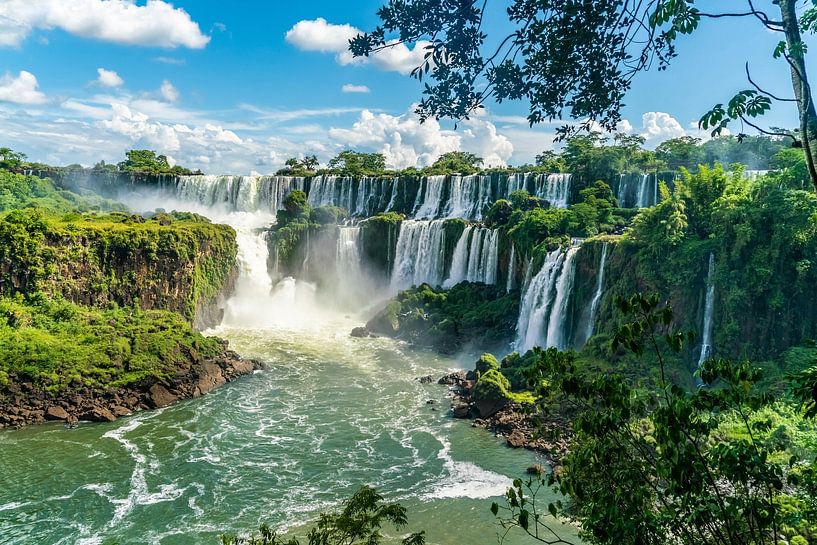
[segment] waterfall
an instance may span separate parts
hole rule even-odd
[[[509,292],[513,289],[515,280],[516,268],[516,264],[515,247],[511,242],[511,251],[508,270],[508,275],[506,283],[506,291]]]
[[[361,230],[360,227],[340,227],[338,237],[336,255],[336,259],[338,274],[341,281],[345,279],[359,279],[361,275],[362,256],[360,251],[359,242]]]
[[[602,244],[602,251],[599,265],[598,274],[594,295],[591,301],[585,335],[585,342],[591,338],[595,330],[595,325],[598,308],[603,292],[605,271],[608,249],[608,242]]]
[[[575,276],[575,267],[574,258],[578,250],[576,246],[567,250],[559,249],[548,253],[539,272],[527,283],[520,307],[520,313],[517,326],[517,336],[516,347],[518,351],[525,352],[535,346],[565,348],[567,344],[567,335],[566,331],[569,302]]]
[[[569,202],[572,176],[571,174],[563,173],[543,175],[537,176],[535,184],[535,195],[548,201],[553,207],[566,208]]]
[[[637,208],[644,208],[649,207],[657,203],[658,185],[657,175],[643,174],[639,186],[638,195],[636,205]]]
[[[499,244],[499,231],[482,227],[467,226],[459,239],[454,251],[450,273],[442,286],[449,288],[463,281],[480,282],[487,284],[495,284],[497,279]]]
[[[437,218],[440,214],[440,210],[443,204],[442,200],[444,184],[446,176],[429,176],[424,178],[422,182],[424,191],[422,193],[424,199],[420,200],[421,192],[418,192],[417,200],[415,203],[414,217],[420,219],[430,219]]]
[[[218,207],[230,212],[245,212],[264,211],[273,213],[281,209],[285,198],[292,190],[304,190],[305,179],[298,177],[270,176],[180,176],[173,184],[163,183],[163,187],[168,190],[179,200],[198,204],[209,208]]]
[[[452,258],[452,262],[449,277],[444,283],[444,287],[448,288],[461,282],[466,279],[468,268],[468,261],[470,256],[469,249],[469,245],[471,238],[471,234],[474,227],[470,225],[466,226],[455,247]]]
[[[391,285],[393,290],[405,289],[414,285],[418,285],[424,282],[436,286],[441,284],[443,275],[443,253],[444,233],[443,226],[444,220],[423,221],[415,220],[406,220],[401,223],[395,254],[394,263],[392,272]]]
[[[494,202],[491,177],[486,175],[452,176],[449,202],[446,213],[446,217],[454,217],[470,219],[481,219],[483,208]]]
[[[713,350],[712,342],[713,326],[714,304],[715,286],[714,282],[715,260],[714,253],[710,253],[706,283],[706,292],[702,339],[701,349],[697,367],[700,368],[704,361],[712,356]]]

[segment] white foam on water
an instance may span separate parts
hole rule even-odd
[[[448,439],[435,433],[435,437],[439,440],[442,446],[437,456],[443,463],[447,475],[434,485],[434,490],[423,495],[422,499],[446,499],[459,498],[484,499],[501,496],[512,486],[512,480],[506,476],[484,469],[472,462],[455,461],[450,454],[451,446]]]

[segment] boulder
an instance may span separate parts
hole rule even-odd
[[[81,415],[81,420],[88,420],[94,422],[112,422],[116,420],[116,416],[112,412],[105,408],[97,406],[93,408],[89,411]]]
[[[361,327],[356,327],[352,329],[350,335],[356,338],[364,338],[369,337],[370,333],[367,327],[363,326],[359,326]]]
[[[433,381],[433,377],[430,375],[426,375],[428,376],[424,376],[416,378],[417,381],[422,384],[431,384]]]
[[[131,414],[132,411],[120,405],[116,405],[111,408],[111,412],[117,417],[127,416],[127,415]]]
[[[214,363],[210,362],[206,362],[202,364],[198,374],[198,378],[193,389],[193,396],[196,397],[209,392],[215,388],[224,384],[227,382],[222,371],[221,367]]]
[[[456,371],[458,372],[451,373],[442,377],[438,380],[438,384],[445,385],[450,385],[450,386],[463,384],[466,380],[466,373],[463,371]]]
[[[542,475],[545,473],[545,469],[542,465],[538,464],[533,465],[527,468],[527,474],[532,475]]]
[[[470,407],[469,404],[462,402],[458,402],[452,405],[453,417],[462,419],[467,418],[470,411]]]
[[[70,415],[68,413],[65,409],[59,406],[50,406],[46,411],[45,415],[47,420],[68,420]]]
[[[507,439],[507,443],[509,447],[516,448],[521,448],[527,445],[527,439],[523,433],[518,430],[514,430]]]
[[[368,331],[388,336],[395,336],[400,330],[399,314],[401,309],[400,303],[396,301],[392,301],[372,318],[365,326]]]
[[[155,384],[148,390],[148,402],[155,408],[165,407],[173,403],[179,399],[178,396],[170,392],[167,388],[160,384]]]

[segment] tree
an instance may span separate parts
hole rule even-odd
[[[389,523],[399,530],[407,525],[407,510],[398,503],[383,503],[383,498],[372,488],[363,486],[353,496],[344,502],[342,510],[334,513],[322,513],[317,523],[307,534],[308,545],[379,545],[383,537],[380,531],[384,523]],[[242,538],[226,535],[221,536],[223,545],[300,545],[299,539],[293,538],[286,541],[267,525],[261,525],[259,537]],[[404,545],[424,545],[425,541],[424,532],[411,534],[400,542]]]
[[[810,178],[817,190],[817,117],[807,73],[802,32],[817,32],[817,5],[809,7],[798,20],[795,0],[774,0],[769,8],[779,10],[778,17],[757,8],[754,0],[731,2],[728,9],[709,12],[698,8],[692,0],[512,0],[506,11],[512,31],[489,46],[483,23],[488,0],[464,0],[457,2],[438,0],[392,0],[377,12],[382,25],[350,40],[350,51],[358,57],[409,42],[428,41],[423,63],[411,73],[415,78],[428,80],[416,110],[421,119],[449,117],[464,120],[483,107],[489,97],[499,102],[522,99],[528,103],[530,125],[568,117],[580,122],[559,127],[558,139],[598,126],[612,133],[620,123],[622,104],[636,76],[654,66],[664,71],[677,55],[676,43],[681,36],[693,34],[703,20],[713,23],[724,19],[743,18],[758,22],[758,31],[779,33],[782,39],[772,55],[786,61],[795,98],[778,97],[764,90],[752,78],[747,65],[747,78],[752,88],[740,91],[726,104],[717,104],[700,119],[700,126],[718,135],[733,121],[754,128],[764,134],[779,134],[805,149]],[[799,113],[799,132],[766,130],[755,121],[779,101],[795,102]]]
[[[655,295],[615,300],[625,319],[613,338],[612,349],[632,352],[639,357],[650,353],[660,370],[659,386],[654,391],[633,387],[624,376],[582,370],[573,353],[560,354],[554,349],[533,349],[535,363],[526,376],[539,397],[538,406],[544,413],[559,409],[570,411],[575,435],[559,475],[534,476],[526,483],[518,479],[507,493],[504,505],[493,503],[492,510],[507,528],[519,528],[541,543],[567,543],[548,527],[545,513],[579,521],[584,542],[602,545],[634,544],[657,545],[773,545],[784,541],[804,543],[793,527],[814,514],[814,462],[800,462],[786,451],[785,443],[776,436],[771,423],[758,411],[769,403],[770,397],[754,388],[763,373],[749,364],[709,358],[698,371],[704,387],[690,392],[671,384],[667,378],[667,359],[680,352],[693,335],[673,329],[674,312]],[[542,486],[554,485],[571,500],[536,506],[536,494]]]
[[[118,164],[119,169],[126,172],[158,175],[160,174],[188,175],[193,173],[190,170],[179,166],[171,166],[166,155],[157,155],[154,150],[129,150],[126,154],[126,159]]]
[[[357,152],[353,150],[344,150],[335,157],[330,160],[328,164],[329,168],[338,172],[341,174],[351,176],[374,175],[382,174],[386,169],[385,155],[378,153],[367,153]]]
[[[429,174],[459,174],[468,175],[478,173],[483,162],[483,159],[471,153],[458,151],[443,153],[431,166],[424,170]]]
[[[315,155],[306,155],[302,161],[301,164],[307,171],[314,172],[319,165],[319,161]]]
[[[20,168],[27,158],[26,154],[18,152],[15,152],[11,149],[7,147],[0,147],[0,168],[9,169]]]
[[[566,168],[564,161],[559,153],[551,150],[546,150],[536,156],[535,160],[536,166],[544,168],[550,172],[564,172]]]
[[[672,170],[678,170],[681,166],[690,169],[694,169],[703,159],[703,155],[700,145],[701,139],[689,136],[684,136],[667,140],[658,145],[655,150],[656,157],[665,162],[668,168]]]

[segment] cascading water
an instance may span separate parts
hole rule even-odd
[[[535,346],[565,348],[567,344],[567,335],[566,330],[569,301],[575,276],[575,267],[574,258],[578,250],[577,246],[566,249],[557,249],[548,254],[539,272],[527,282],[520,308],[520,313],[517,326],[517,336],[516,347],[519,352],[526,352]]]
[[[499,240],[499,231],[482,227],[467,226],[459,239],[454,251],[450,273],[443,285],[447,288],[451,287],[463,281],[480,282],[487,284],[495,284],[497,279]]]
[[[515,280],[516,272],[516,258],[515,245],[511,244],[511,250],[508,269],[508,275],[506,283],[506,291],[509,292],[513,289]]]
[[[421,191],[418,191],[413,217],[420,219],[431,219],[439,217],[441,208],[444,205],[442,197],[446,176],[427,176],[422,182]]]
[[[599,303],[603,294],[605,270],[608,251],[608,243],[603,243],[598,272],[597,281],[593,298],[592,298],[588,316],[588,320],[585,333],[585,342],[592,337],[595,330],[595,326]]]
[[[494,201],[492,189],[491,176],[478,176],[452,176],[450,184],[450,196],[446,214],[446,217],[455,217],[473,219],[481,219],[483,207],[490,205]]]
[[[568,206],[570,195],[572,175],[565,173],[557,173],[559,174],[541,175],[536,178],[535,187],[535,195],[548,201],[553,207],[564,208]]]
[[[274,213],[282,208],[284,198],[293,190],[304,190],[306,179],[298,177],[268,176],[180,176],[174,181],[163,184],[164,189],[170,192],[173,197],[186,202],[194,203],[208,208],[219,207],[226,211],[250,212],[261,211]]]
[[[713,350],[712,341],[713,327],[715,284],[714,285],[715,259],[714,253],[710,253],[706,283],[706,292],[701,350],[698,361],[698,369],[705,361],[712,356]]]
[[[395,291],[418,285],[424,282],[436,286],[442,283],[444,271],[443,254],[444,233],[443,226],[444,220],[423,221],[417,220],[406,220],[401,223],[395,254],[394,265],[392,270],[391,287]]]

